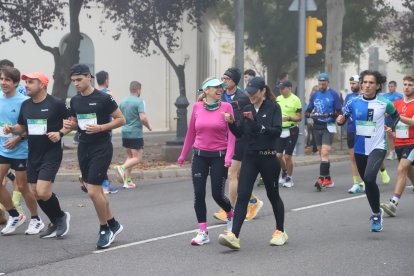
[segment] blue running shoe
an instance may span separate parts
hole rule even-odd
[[[384,209],[380,208],[380,214],[378,215],[372,215],[370,219],[371,221],[372,219],[371,230],[373,232],[379,232],[383,230],[383,224],[382,226],[383,218],[383,210]]]
[[[118,192],[118,190],[110,185],[109,181],[108,180],[104,180],[102,184],[103,190],[105,194],[114,194]]]

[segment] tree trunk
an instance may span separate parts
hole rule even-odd
[[[281,72],[280,69],[280,67],[276,64],[272,62],[269,63],[271,64],[265,64],[265,65],[267,69],[267,83],[269,87],[271,90],[275,95],[280,94],[279,91],[274,91],[274,89],[279,79],[278,79]]]
[[[330,76],[330,82],[329,86],[333,89],[339,92],[341,87],[340,83],[341,67],[342,36],[343,20],[345,13],[345,9],[344,0],[327,0],[327,10],[329,11],[327,14],[327,30],[326,41],[325,64],[325,70]]]
[[[54,74],[53,76],[54,80],[54,84],[52,90],[52,94],[62,99],[62,100],[66,100],[69,86],[71,82],[70,79],[70,67],[75,64],[79,62],[79,50],[80,42],[82,38],[80,32],[79,19],[79,15],[83,4],[83,0],[69,0],[70,24],[70,33],[65,42],[66,46],[62,54],[54,55],[55,63]]]

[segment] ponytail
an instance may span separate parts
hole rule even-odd
[[[268,85],[265,85],[264,90],[265,88],[265,99],[266,99],[274,103],[276,102],[276,99],[274,95],[271,91],[271,90]]]
[[[198,95],[197,101],[202,101],[206,98],[206,94],[204,90],[203,89],[199,89],[202,91],[199,96]],[[202,86],[209,81],[215,78],[213,77],[209,77],[203,81]]]

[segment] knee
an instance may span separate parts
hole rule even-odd
[[[35,198],[38,200],[46,201],[49,200],[52,195],[52,193],[49,193],[51,192],[44,190],[40,190],[42,191],[37,191],[33,194],[35,194]]]
[[[280,160],[282,160],[283,156],[283,153],[277,153],[277,158]]]
[[[284,157],[286,162],[291,162],[292,160],[292,156],[290,155],[285,155]]]

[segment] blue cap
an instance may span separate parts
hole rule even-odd
[[[319,82],[320,81],[329,81],[329,75],[326,73],[320,73],[317,78]]]
[[[225,84],[221,81],[217,79],[212,79],[203,84],[202,89],[204,90],[209,87],[222,86]]]
[[[252,94],[256,93],[258,90],[263,89],[266,85],[264,79],[261,77],[255,77],[250,80],[249,81],[245,89],[245,92]]]
[[[74,64],[70,69],[70,76],[77,75],[91,75],[92,78],[94,78],[94,77],[91,72],[89,68],[86,64]]]

